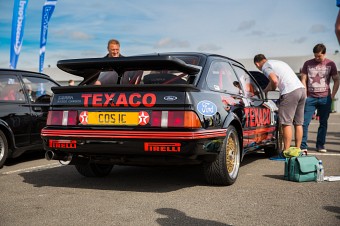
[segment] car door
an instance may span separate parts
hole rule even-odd
[[[45,78],[41,76],[35,76],[32,74],[24,73],[22,76],[27,96],[26,97],[30,104],[32,119],[31,140],[31,144],[35,144],[42,143],[40,135],[41,130],[46,124],[47,117],[48,111],[50,104],[50,99],[52,95],[51,87],[58,86],[58,84],[51,80],[47,77]]]
[[[264,100],[263,96],[264,94],[259,86],[246,70],[238,66],[234,65],[234,68],[239,78],[244,94],[245,98],[247,99],[244,110],[245,121],[244,132],[244,138],[248,140],[245,146],[248,150],[256,149],[274,137],[276,128],[275,127],[274,112],[275,106],[273,106],[269,103]]]
[[[24,93],[23,87],[17,72],[15,71],[4,71],[0,76],[0,117],[1,123],[11,130],[14,137],[14,146],[19,147],[30,145],[31,116],[31,113],[26,96]]]

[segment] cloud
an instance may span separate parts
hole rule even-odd
[[[164,38],[160,40],[155,44],[154,48],[186,48],[190,46],[190,45],[187,41],[183,41],[177,40],[170,38]]]
[[[294,40],[293,39],[293,43],[300,44],[305,42],[306,40],[307,42],[307,38],[305,37],[301,37],[299,38],[298,38]]]
[[[80,31],[61,30],[60,30],[55,30],[54,32],[53,30],[53,35],[54,35],[61,38],[64,37],[71,38],[73,40],[91,40],[92,38],[92,36],[84,32]]]
[[[214,44],[204,44],[198,47],[199,52],[200,51],[204,51],[202,52],[209,51],[214,51],[221,50],[222,48]]]
[[[75,31],[71,33],[71,38],[79,40],[89,40],[93,38],[89,35],[83,32],[77,31]]]
[[[254,30],[250,32],[249,35],[256,36],[264,36],[265,32],[263,31],[258,30]]]
[[[315,24],[311,26],[309,30],[309,32],[314,33],[323,33],[327,31],[327,29],[324,25],[320,24]]]
[[[254,27],[256,23],[256,21],[254,20],[248,20],[246,21],[242,21],[239,25],[237,29],[237,31],[241,31],[248,30]]]

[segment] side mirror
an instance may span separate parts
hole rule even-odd
[[[280,92],[275,90],[276,91],[268,91],[267,94],[267,99],[270,100],[276,100],[280,99]]]

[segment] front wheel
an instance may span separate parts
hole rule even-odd
[[[8,144],[7,139],[5,135],[1,130],[0,132],[0,168],[2,168],[8,156]]]
[[[237,130],[234,126],[229,126],[226,132],[226,136],[224,139],[223,144],[217,158],[214,162],[206,163],[204,165],[204,172],[206,180],[209,184],[214,185],[232,185],[236,180],[238,175],[240,164],[241,151],[239,138]]]
[[[82,175],[86,177],[103,177],[109,175],[114,165],[110,164],[102,164],[90,163],[88,164],[81,164],[75,165],[76,170]]]

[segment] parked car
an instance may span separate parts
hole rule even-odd
[[[20,70],[4,69],[0,69],[0,169],[8,158],[14,158],[19,156],[24,152],[38,149],[43,150],[42,141],[40,134],[41,130],[46,124],[47,114],[52,94],[51,87],[58,86],[60,85],[48,76],[44,74],[33,72]]]
[[[52,87],[53,96],[46,126],[41,132],[48,160],[57,160],[73,165],[81,175],[88,177],[107,176],[115,165],[169,165],[202,164],[206,180],[211,185],[231,185],[237,180],[241,160],[248,153],[263,150],[269,155],[275,155],[280,151],[277,107],[273,101],[268,99],[278,92],[270,92],[266,98],[261,88],[253,77],[241,63],[222,55],[199,53],[165,53],[119,58],[99,58],[60,60],[57,65],[60,69],[84,78],[78,87]],[[94,85],[98,79],[102,85]]]

